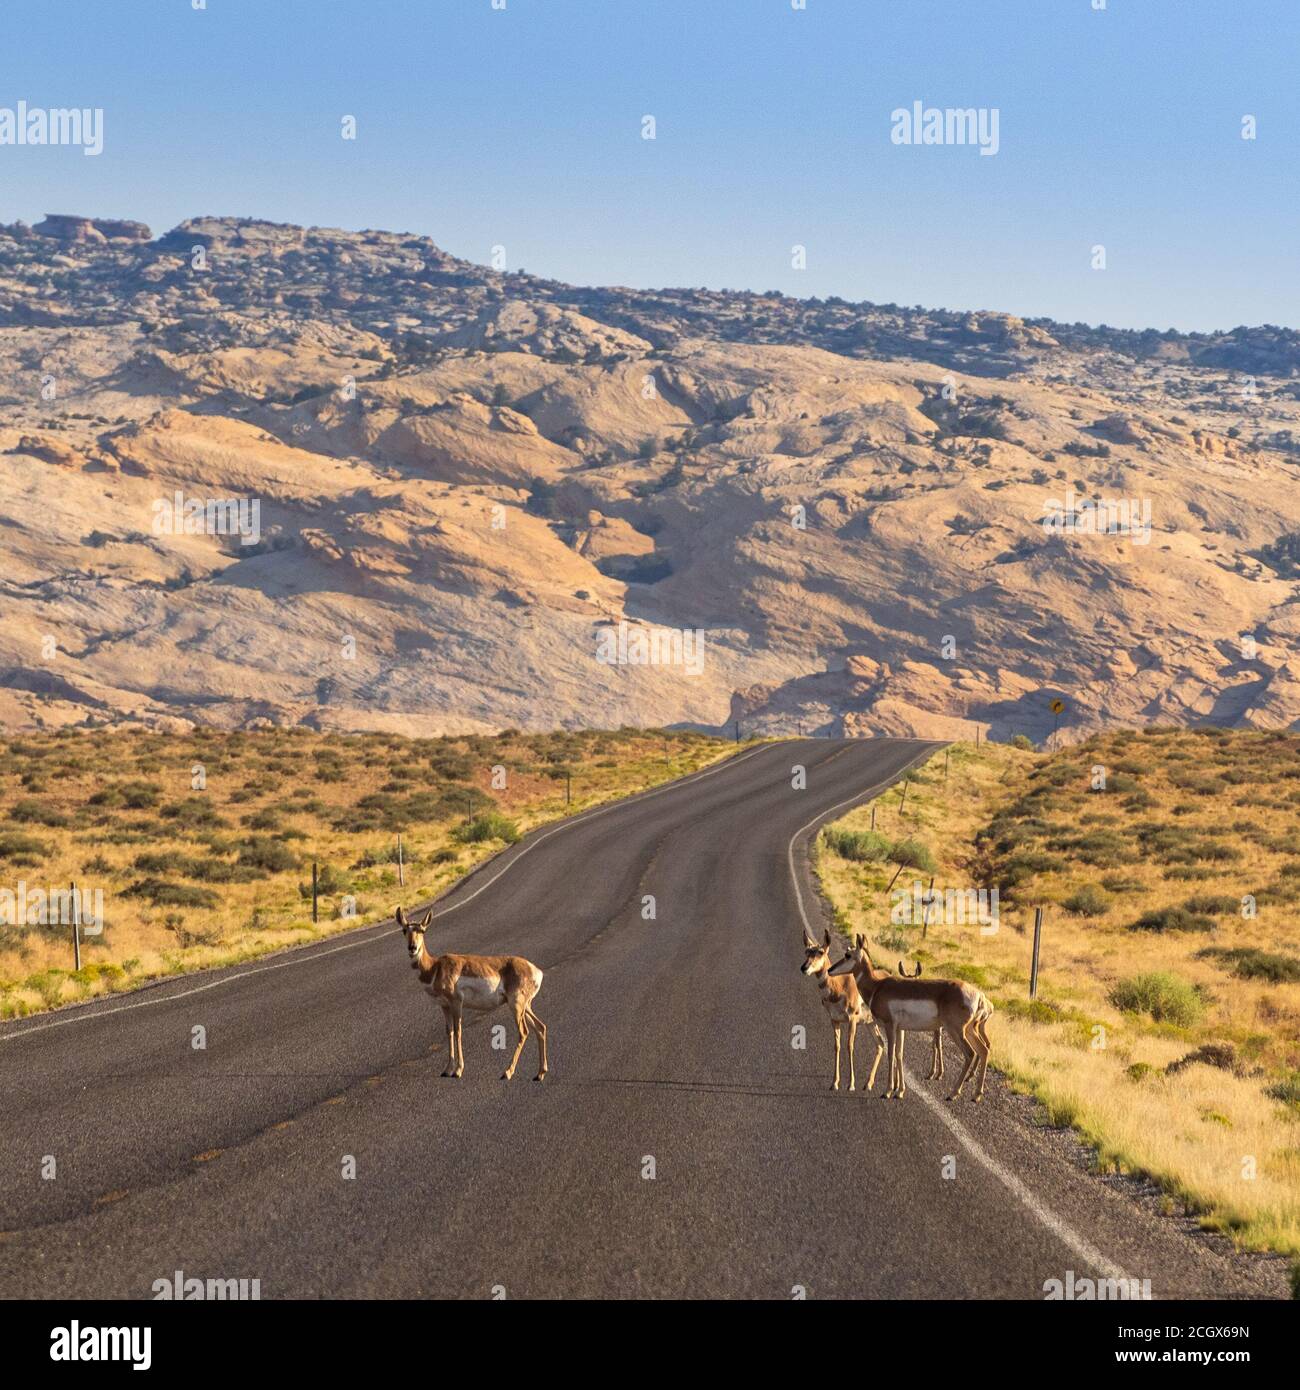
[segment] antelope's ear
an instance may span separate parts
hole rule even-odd
[[[431,907],[425,914],[419,925],[419,929],[422,931],[427,929],[429,923],[433,917],[433,910]]]
[[[395,910],[395,920],[399,926],[405,928],[406,924],[406,918],[402,907],[398,905]]]
[[[864,934],[857,934],[855,937],[855,945],[856,949],[861,950],[864,946],[865,942],[865,938]]]
[[[831,935],[829,929],[826,929],[824,935],[824,940],[823,945],[828,948],[831,944]]]

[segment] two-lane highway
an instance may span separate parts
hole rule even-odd
[[[525,953],[546,971],[535,1007],[550,1029],[551,1076],[536,1086],[533,1039],[508,1086],[492,1034],[505,1012],[465,1022],[466,1077],[445,1080],[442,1017],[415,980],[392,926],[363,930],[275,958],[0,1027],[0,1294],[143,1298],[160,1277],[259,1278],[263,1296],[604,1297],[654,1296],[861,1297],[1041,1297],[1045,1279],[1098,1274],[1150,1279],[1155,1297],[1261,1293],[1244,1270],[1076,1169],[1014,1116],[999,1084],[984,1105],[948,1104],[923,1083],[903,1102],[829,1091],[830,1036],[815,986],[799,974],[801,913],[818,932],[824,919],[805,855],[816,822],[884,788],[934,746],[911,740],[805,741],[759,746],[710,771],[531,835],[440,902],[429,949]],[[807,789],[793,786],[796,763],[807,768]]]

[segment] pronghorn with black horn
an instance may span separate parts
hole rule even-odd
[[[872,1016],[884,1029],[890,1052],[890,1086],[886,1097],[901,1098],[906,1090],[903,1066],[905,1031],[932,1031],[944,1026],[960,1043],[966,1058],[962,1074],[949,1100],[956,1100],[978,1065],[979,1075],[973,1101],[983,1099],[990,1045],[985,1026],[994,1008],[981,991],[967,982],[947,980],[923,981],[913,976],[902,980],[875,968],[867,949],[864,935],[858,934],[852,950],[828,972],[831,979],[852,975]]]
[[[944,1072],[943,1043],[943,1028],[938,1028],[933,1031],[933,1050],[931,1070],[926,1079],[929,1080],[942,1079]],[[897,970],[900,977],[907,979],[918,979],[922,972],[922,966],[920,960],[916,962],[915,969],[910,975],[906,969],[901,958],[897,965]]]
[[[530,1006],[540,989],[544,973],[524,957],[507,955],[430,954],[425,945],[425,934],[434,911],[430,908],[418,922],[407,918],[401,906],[396,907],[395,918],[405,937],[412,967],[418,970],[421,983],[442,1008],[448,1033],[449,1063],[442,1076],[460,1078],[464,1073],[462,1018],[465,1007],[477,1012],[488,1012],[508,1003],[514,1015],[518,1036],[517,1047],[501,1079],[511,1080],[532,1026],[538,1034],[539,1070],[535,1079],[542,1082],[548,1070],[546,1027]]]

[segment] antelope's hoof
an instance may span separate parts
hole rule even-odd
[[[856,1089],[855,1084],[851,1082],[848,1088],[849,1092],[854,1092]]]
[[[445,1070],[440,1074],[444,1078],[448,1078],[454,1076],[454,1073],[450,1070]]]
[[[834,1081],[830,1089],[834,1092],[838,1092],[839,1088],[839,1083]]]
[[[545,1080],[546,1072],[539,1073],[534,1079],[536,1083],[540,1083]]]
[[[505,1072],[503,1072],[500,1079],[507,1082],[512,1079],[512,1074],[509,1070]]]

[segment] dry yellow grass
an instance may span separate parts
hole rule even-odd
[[[159,976],[238,961],[384,918],[399,897],[413,903],[442,891],[517,832],[695,770],[733,752],[733,744],[695,734],[638,730],[410,739],[389,735],[328,735],[275,729],[249,732],[72,731],[10,738],[0,749],[0,1015],[12,1017],[132,986]],[[84,938],[81,971],[73,972],[70,926],[33,923],[20,891],[63,889],[72,884],[103,897],[103,934]],[[311,862],[321,867],[320,922],[311,922]],[[395,849],[401,831],[406,885],[399,888]],[[572,803],[566,804],[566,770],[572,773]]]
[[[1150,1174],[1201,1219],[1246,1246],[1300,1254],[1300,935],[1291,913],[1289,884],[1299,884],[1300,768],[1297,740],[1284,734],[1124,730],[1048,756],[1005,746],[954,745],[946,783],[943,752],[912,778],[901,823],[897,786],[878,800],[877,828],[889,838],[915,837],[936,860],[935,890],[1000,887],[998,929],[934,920],[928,926],[890,921],[892,864],[853,861],[829,848],[839,831],[865,831],[871,808],[859,808],[823,836],[818,867],[845,931],[864,931],[889,965],[900,955],[921,959],[927,976],[958,975],[982,985],[998,1006],[991,1030],[995,1064],[1096,1146],[1102,1165]],[[1033,907],[1046,909],[1038,999],[1028,1000]],[[930,874],[904,870],[895,887],[929,882]]]

